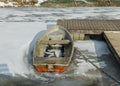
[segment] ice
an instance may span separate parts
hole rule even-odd
[[[1,56],[0,54],[1,61],[0,59],[0,64],[4,64],[2,63],[8,64],[8,66],[13,75],[18,74],[24,75],[25,73],[29,74],[30,72],[29,68],[27,68],[28,63],[23,61],[25,61],[25,58],[27,58],[28,52],[33,52],[29,50],[31,49],[32,51],[34,46],[33,47],[32,41],[35,35],[39,32],[46,29],[46,25],[44,23],[38,22],[31,23],[27,22],[21,23],[14,22],[16,23],[12,22],[6,23],[8,22],[4,23],[0,23],[0,27],[3,27],[1,28],[0,29],[0,40],[1,38],[0,47],[1,47],[0,50]],[[35,42],[35,39],[34,40]]]
[[[1,61],[0,59],[0,64],[8,64],[8,67],[10,71],[11,74],[12,72],[12,75],[18,74],[22,75],[29,74],[33,73],[33,69],[32,71],[31,66],[29,63],[28,58],[28,56],[30,61],[31,61],[33,50],[35,42],[39,37],[43,31],[44,30],[46,30],[46,27],[48,23],[44,22],[44,19],[42,19],[43,22],[7,22],[1,22],[0,25],[0,40],[1,38],[0,47],[1,47],[0,49],[1,57],[0,55]],[[100,57],[101,56],[105,54],[109,54],[109,51],[105,43],[100,41],[97,41],[87,40],[85,41],[76,41],[75,43],[75,47],[77,47],[81,50],[87,50],[87,51],[92,53]],[[28,12],[27,11],[23,11],[14,9],[11,9],[11,11],[7,9],[5,10],[4,8],[4,12],[2,9],[0,12],[3,11],[2,15],[3,18],[8,15],[12,14],[14,11],[14,15],[18,15],[15,17],[11,17],[10,16],[8,20],[10,20],[10,18],[12,18],[11,21],[18,21],[22,21],[24,16],[30,14],[28,13],[29,11],[31,9],[22,9],[24,10],[28,10]],[[78,64],[76,65],[83,65],[83,67],[81,66],[80,67],[84,68],[84,66],[86,66],[89,64],[86,64],[83,60],[83,64]],[[46,14],[49,14],[53,17],[51,14],[51,13],[55,13],[51,11],[53,10],[57,11],[54,9],[49,9],[47,10],[51,12]],[[62,10],[65,14],[66,9],[58,9],[57,13],[58,12]],[[89,69],[90,64],[85,70],[84,71]],[[83,11],[83,9],[90,9],[88,8],[84,8],[80,11]],[[49,24],[54,24],[57,22],[53,22]],[[96,9],[90,8],[93,11]],[[79,11],[79,9],[76,9],[76,12]],[[42,13],[37,11],[36,13]],[[84,10],[85,16],[86,14],[86,12]],[[49,16],[48,17],[44,17],[50,19]],[[30,17],[24,17],[27,18],[32,18]],[[18,16],[23,16],[21,17],[17,17]],[[5,21],[6,21],[6,19],[2,20]],[[70,12],[69,10],[66,12]],[[35,11],[33,11],[34,13],[35,15]],[[8,14],[5,13],[8,12]],[[81,18],[83,15],[82,13],[82,15]],[[59,53],[58,51],[57,54]],[[67,9],[69,9],[68,7]],[[97,9],[99,9],[98,7]],[[37,10],[39,10],[38,8]],[[19,20],[17,19],[19,18]],[[73,8],[72,9],[73,11]],[[36,20],[36,17],[35,18]]]
[[[88,77],[92,77],[94,76],[94,78],[97,77],[101,77],[101,76],[100,74],[96,74],[99,76],[95,76],[90,74],[88,73],[92,70],[93,71],[99,70],[96,68],[98,68],[102,69],[107,67],[108,66],[104,60],[102,60],[102,58],[104,59],[108,57],[102,57],[105,55],[109,55],[110,53],[109,49],[108,49],[107,45],[104,41],[90,40],[82,40],[84,41],[80,40],[82,41],[75,41],[74,44],[74,48],[75,46],[80,53],[77,55],[77,53],[75,57],[77,57],[74,62],[77,63],[75,67],[74,65],[75,69],[74,74],[87,76]],[[89,63],[91,62],[94,64]],[[86,58],[88,59],[85,59]],[[97,66],[94,66],[95,65]]]
[[[90,8],[84,7],[79,7],[75,8],[74,7],[70,8],[10,8],[8,9],[4,8],[0,9],[0,55],[0,65],[2,65],[2,67],[0,67],[0,72],[2,73],[9,74],[14,76],[19,75],[29,78],[37,77],[39,79],[46,82],[52,81],[54,77],[58,76],[59,77],[64,76],[64,77],[72,71],[73,74],[77,74],[77,76],[79,76],[92,77],[92,78],[101,76],[100,74],[96,73],[96,68],[84,59],[82,55],[77,55],[75,56],[77,57],[72,60],[77,64],[73,64],[73,66],[70,65],[70,66],[66,72],[68,73],[66,74],[56,74],[48,73],[48,75],[45,73],[42,74],[35,71],[32,65],[32,58],[34,46],[38,38],[44,33],[47,28],[48,23],[49,24],[56,24],[57,19],[71,19],[75,18],[80,19],[120,19],[120,13],[119,11],[120,7],[88,7]],[[115,59],[113,61],[112,56],[109,56],[110,52],[105,42],[101,41],[91,40],[86,40],[82,41],[77,41],[74,43],[74,47],[78,47],[76,48],[91,61],[100,68],[105,69],[105,70],[116,78],[116,76],[119,80],[119,69],[120,68],[116,69],[118,66]],[[56,83],[60,85],[59,80]],[[3,64],[7,65],[3,68]],[[52,76],[52,79],[47,78]],[[64,83],[67,80],[63,79]],[[91,72],[95,74],[90,74]],[[106,86],[108,85],[104,85],[102,86]],[[90,79],[87,80],[91,80],[91,78]],[[4,69],[5,71],[2,70]],[[32,76],[27,76],[30,75]]]
[[[88,7],[79,7],[73,8],[75,7],[71,7],[69,8],[13,8],[5,9],[7,8],[0,9],[0,21],[4,21],[17,22],[47,22],[45,23],[56,22],[57,20],[58,19],[71,19],[75,18],[80,19],[120,19],[119,11],[120,7],[92,7],[86,8]],[[14,15],[13,13],[14,11]]]
[[[42,33],[45,29],[46,31],[46,23],[40,22],[20,22],[22,23],[16,22],[2,22],[4,23],[0,23],[0,27],[3,27],[1,28],[0,29],[0,40],[1,38],[0,47],[1,47],[0,49],[1,57],[0,55],[1,61],[0,59],[0,64],[8,64],[9,69],[10,71],[13,75],[18,74],[24,75],[25,74],[29,74],[33,73],[33,70],[31,68],[31,64],[29,64],[28,58],[28,56],[30,60],[32,57],[33,49],[36,41]],[[109,54],[109,51],[105,43],[100,41],[88,40],[84,41],[76,41],[74,46],[81,50],[87,50],[87,51],[95,54],[100,57],[101,56],[105,54]],[[84,65],[79,67],[85,68],[86,64],[84,60],[82,64],[76,64],[79,65]],[[59,54],[59,50],[58,53],[56,50],[57,55]],[[77,59],[80,61],[83,61],[81,60]],[[90,64],[87,68],[89,68]],[[86,68],[84,71],[87,70]]]
[[[105,42],[101,41],[91,40],[87,40],[83,41],[77,41],[74,43],[74,47],[76,47],[81,50],[87,50],[87,51],[95,54],[99,57],[105,54],[110,54],[110,52]]]

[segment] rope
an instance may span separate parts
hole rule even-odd
[[[85,60],[91,64],[100,71],[104,73],[106,75],[111,79],[118,83],[120,86],[120,81],[119,81],[109,74],[100,68],[91,61],[83,54],[79,51],[79,52],[83,57]]]

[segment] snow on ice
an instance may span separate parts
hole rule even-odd
[[[0,59],[0,64],[8,64],[4,67],[6,67],[10,74],[14,76],[14,75],[19,74],[24,76],[27,74],[34,74],[33,68],[32,70],[31,68],[32,66],[30,65],[27,57],[31,57],[29,59],[33,58],[32,57],[31,54],[33,53],[32,49],[33,50],[35,42],[37,39],[41,34],[47,28],[47,24],[56,24],[57,19],[65,19],[65,18],[69,19],[73,18],[84,19],[105,19],[103,18],[110,19],[118,19],[120,18],[119,11],[119,7],[112,8],[114,7],[106,8],[101,8],[103,7],[97,8],[99,7],[91,8],[84,8],[80,7],[78,8],[15,8],[5,9],[7,8],[0,9],[0,41],[1,39],[0,46],[0,54],[1,52]],[[76,41],[74,45],[76,48],[77,46],[80,51],[87,51],[88,53],[92,53],[91,55],[95,56],[100,57],[105,54],[109,54],[110,53],[105,42],[91,40],[87,40],[85,41]],[[77,58],[76,60],[81,63],[76,64],[78,65],[77,69],[75,69],[75,73],[82,74],[83,74],[90,69],[94,69],[94,67],[84,61]],[[107,66],[105,62],[104,61],[100,61],[99,64],[97,62],[96,65],[102,68],[106,67]],[[2,73],[3,73],[7,71],[3,71]]]

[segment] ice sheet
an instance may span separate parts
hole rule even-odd
[[[0,74],[4,74],[11,75],[15,76],[16,74],[21,75],[27,77],[26,76],[30,74],[32,75],[28,77],[40,77],[42,78],[39,79],[45,81],[49,81],[49,78],[44,78],[47,76],[52,77],[58,76],[59,78],[62,74],[53,74],[47,73],[43,74],[45,77],[41,77],[41,75],[42,74],[37,75],[35,74],[39,74],[35,72],[33,67],[31,63],[32,63],[32,55],[35,42],[44,31],[47,27],[47,24],[56,24],[57,19],[62,19],[66,18],[69,19],[73,18],[84,19],[120,19],[119,7],[113,7],[107,8],[103,7],[97,8],[99,7],[91,8],[87,8],[80,7],[76,8],[16,8],[18,9],[14,8],[5,9],[7,8],[0,9],[0,59]],[[85,41],[76,41],[75,43],[75,47],[79,47],[77,48],[84,54],[100,68],[102,68],[112,75],[114,75],[114,77],[119,79],[119,68],[115,60],[112,59],[112,56],[109,55],[110,53],[107,46],[105,42],[92,40],[89,40]],[[96,72],[96,68],[94,67],[90,64],[86,62],[83,58],[78,55],[79,56],[75,59],[76,65],[75,64],[69,68],[68,67],[67,75],[70,69],[74,74],[78,74],[78,75],[87,77],[91,77],[95,78],[92,76],[99,77],[98,73],[90,74],[87,72],[93,70],[92,72]]]
[[[52,22],[56,22],[58,18],[59,19],[70,19],[74,18],[81,19],[120,19],[120,15],[119,11],[120,7],[87,7],[89,8],[85,7],[75,7],[77,8],[72,7],[70,8],[13,8],[5,9],[7,8],[0,9],[0,19],[1,23],[2,21],[19,22],[45,22],[47,23]]]
[[[1,39],[0,46],[0,50],[1,56],[0,54],[1,61],[0,59],[0,64],[7,64],[8,67],[10,71],[13,75],[18,74],[23,74],[28,73],[29,75],[30,71],[28,67],[27,69],[27,65],[25,61],[26,61],[25,59],[28,54],[28,53],[33,52],[29,50],[33,50],[35,40],[35,38],[33,42],[33,39],[34,37],[38,35],[39,35],[40,31],[42,31],[46,29],[46,25],[44,23],[40,22],[33,22],[31,23],[27,22],[21,23],[17,22],[16,23],[8,22],[10,23],[5,22],[7,23],[0,23],[0,27],[3,27],[1,28],[0,29],[0,41]]]
[[[30,64],[32,57],[33,50],[35,42],[46,28],[46,24],[42,22],[25,22],[21,23],[17,22],[3,22],[5,23],[0,23],[0,27],[3,27],[1,28],[0,29],[0,40],[1,38],[0,47],[1,47],[0,50],[1,56],[0,54],[1,61],[0,59],[0,64],[7,64],[8,67],[11,74],[13,75],[18,74],[22,75],[34,73],[33,70],[32,68],[31,70],[32,64]],[[91,53],[96,55],[100,57],[101,56],[105,54],[109,54],[109,51],[105,43],[100,41],[95,41],[90,40],[86,41],[76,41],[74,44],[74,46],[79,48],[79,49],[83,51],[86,50]],[[84,62],[80,65],[84,65],[82,67],[83,69],[85,65],[86,66],[85,62],[83,61]],[[90,68],[90,65],[87,67]],[[84,70],[82,69],[81,69],[79,70]],[[82,61],[81,59],[80,61]],[[79,65],[78,63],[77,65]]]

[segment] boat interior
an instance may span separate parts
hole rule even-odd
[[[51,29],[46,32],[37,42],[35,47],[34,60],[34,64],[38,65],[41,64],[39,65],[44,64],[42,65],[47,64],[68,64],[69,60],[71,56],[72,50],[73,45],[72,40],[69,34],[69,33],[62,29],[58,29],[54,28],[51,31]]]

